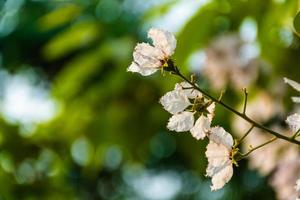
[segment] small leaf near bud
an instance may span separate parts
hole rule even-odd
[[[168,60],[166,61],[168,62],[165,62],[162,69],[165,71],[172,72],[176,72],[176,68],[173,61],[170,59]]]
[[[203,97],[199,97],[201,98],[196,98],[194,101],[193,107],[192,108],[193,110],[206,115],[210,113],[208,109],[208,108],[212,103],[212,101],[208,101]]]
[[[196,76],[197,75],[193,74],[191,76],[191,82],[194,83],[196,82]]]

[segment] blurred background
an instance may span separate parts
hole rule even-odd
[[[285,114],[295,109],[290,99],[295,92],[283,84],[283,76],[300,82],[300,37],[300,20],[296,17],[300,4],[297,0],[112,0],[0,0],[0,199],[57,199],[162,200],[184,199],[217,200],[275,199],[275,193],[267,178],[254,168],[249,168],[247,159],[241,162],[229,184],[217,192],[210,192],[210,180],[204,176],[207,163],[204,153],[207,141],[197,141],[188,133],[172,133],[165,128],[169,115],[157,101],[162,95],[173,88],[178,79],[168,75],[163,77],[158,72],[154,76],[146,77],[126,72],[126,68],[131,64],[134,45],[140,41],[148,42],[147,32],[150,27],[157,27],[172,31],[179,41],[173,58],[185,74],[195,73],[202,88],[217,96],[225,89],[224,101],[238,109],[243,101],[242,87],[248,87],[249,101],[253,101],[253,113],[266,125],[283,122]],[[221,125],[234,135],[238,135],[238,129],[231,113],[217,106],[216,117],[213,123]],[[261,99],[270,101],[257,107]]]

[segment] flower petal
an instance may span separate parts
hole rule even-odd
[[[215,114],[214,115],[215,111],[215,103],[214,102],[209,106],[207,107],[208,113],[209,111],[208,118],[212,121],[213,118]]]
[[[160,60],[163,56],[163,52],[159,49],[156,48],[148,44],[144,43],[140,43],[136,45],[135,50],[133,54],[134,61],[129,67],[126,71],[137,72],[141,74],[141,75],[146,76],[150,75],[156,72],[160,68],[162,64]]]
[[[169,57],[173,54],[176,47],[176,40],[175,36],[171,33],[167,31],[155,28],[151,28],[148,33],[148,37],[152,39],[153,41],[154,46],[160,49]]]
[[[127,71],[140,73],[141,75],[146,76],[150,75],[154,73],[158,70],[158,68],[142,67],[140,67],[137,63],[133,62],[132,63],[127,69]]]
[[[140,54],[153,59],[158,60],[163,60],[164,58],[164,53],[158,48],[154,47],[149,44],[145,43],[138,43],[135,48],[134,51],[140,53]]]
[[[156,56],[159,55],[157,51],[156,50],[160,51],[159,50],[153,47],[148,44],[144,43],[139,43],[135,48],[135,50],[133,54],[134,61],[142,68],[159,68],[162,64],[159,57]]]
[[[221,144],[225,146],[229,149],[231,150],[233,145],[233,140],[232,136],[221,127],[217,126],[210,129],[209,139],[214,142],[218,144]]]
[[[300,115],[296,113],[294,114],[293,114],[287,117],[286,122],[289,126],[292,131],[295,132],[299,130],[300,128]]]
[[[187,97],[183,94],[177,91],[174,91],[174,90],[167,93],[160,99],[160,103],[163,105],[164,109],[171,113],[171,114],[175,114],[181,112],[190,105],[190,103]]]
[[[231,163],[229,163],[223,167],[220,171],[215,173],[212,178],[212,183],[211,190],[214,191],[220,189],[232,178],[233,172],[233,168]]]
[[[223,187],[231,178],[233,174],[233,169],[231,160],[229,159],[230,153],[229,149],[225,145],[221,144],[218,144],[211,140],[207,147],[206,155],[208,159],[208,166],[206,170],[207,176],[212,177],[212,183],[211,190],[217,190]]]
[[[300,103],[300,97],[292,97],[292,101],[296,103]]]
[[[209,130],[210,129],[211,121],[209,118],[202,115],[201,115],[195,123],[194,127],[190,130],[192,136],[198,140],[200,139],[204,139],[204,138]]]
[[[197,97],[202,97],[202,93],[194,89],[185,89],[183,88],[188,88],[193,87],[187,82],[180,82],[182,83],[177,83],[175,86],[175,90],[180,91],[185,94],[188,98],[193,99]]]
[[[167,127],[169,130],[178,132],[182,132],[189,131],[193,126],[194,122],[194,118],[193,113],[185,111],[181,113],[173,115],[169,120]]]
[[[297,82],[287,78],[284,78],[284,82],[288,84],[295,89],[300,92],[300,84]]]
[[[132,64],[127,68],[127,71],[134,72],[140,72],[140,67],[134,62],[130,63]]]

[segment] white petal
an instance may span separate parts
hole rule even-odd
[[[161,67],[161,63],[160,59],[154,56],[156,54],[155,52],[156,48],[144,43],[139,43],[135,48],[135,50],[133,54],[134,61],[142,68],[157,68]],[[152,50],[149,49],[153,48],[152,49]]]
[[[177,83],[175,86],[175,90],[181,91],[181,92],[185,94],[188,98],[193,99],[197,97],[202,97],[202,93],[194,89],[185,89],[183,88],[188,88],[193,87],[187,82],[180,82],[182,83]]]
[[[193,126],[194,122],[194,118],[193,113],[189,112],[181,112],[183,113],[176,114],[172,116],[169,120],[167,127],[169,130],[178,132],[182,132],[189,131]]]
[[[214,174],[210,167],[214,167],[221,166],[225,165],[229,161],[230,151],[226,146],[222,144],[218,144],[213,141],[210,140],[210,141],[206,148],[207,148],[206,152],[205,153],[208,159],[208,163],[209,165],[207,169],[207,174],[208,176],[212,176]]]
[[[152,39],[153,41],[154,46],[160,49],[169,57],[173,54],[176,47],[176,40],[175,36],[171,33],[167,31],[155,28],[151,28],[148,33],[148,37]]]
[[[154,73],[159,69],[157,68],[141,67],[137,64],[138,63],[133,62],[132,63],[127,69],[127,71],[140,73],[141,75],[146,76],[150,75]]]
[[[221,144],[225,146],[229,149],[231,149],[233,145],[233,140],[232,136],[221,127],[217,126],[210,129],[209,139],[218,144]]]
[[[289,126],[292,131],[295,132],[299,130],[300,128],[300,115],[296,113],[294,114],[293,114],[287,117],[286,122]]]
[[[292,101],[296,103],[300,103],[300,97],[292,97]]]
[[[204,138],[209,130],[210,129],[211,121],[209,118],[202,115],[201,115],[195,123],[194,127],[193,127],[190,131],[193,137],[194,137],[198,140],[200,139],[204,139]]]
[[[218,144],[211,140],[207,147],[206,155],[208,159],[208,166],[206,170],[207,176],[212,177],[212,183],[211,190],[217,190],[223,187],[231,178],[233,174],[233,169],[231,160],[229,158],[230,151],[228,150],[226,146],[222,144]]]
[[[212,184],[211,189],[212,191],[220,189],[232,178],[233,173],[233,169],[232,164],[229,164],[229,163],[223,167],[219,172],[216,172],[212,178]]]
[[[295,89],[300,92],[300,84],[297,82],[287,78],[284,78],[284,82],[288,84]]]
[[[127,71],[136,72],[140,73],[141,75],[146,76],[150,75],[158,71],[161,66],[161,62],[160,59],[163,55],[163,53],[158,49],[148,44],[144,43],[139,43],[135,48],[135,50],[133,54],[134,61],[131,65],[127,70]]]
[[[167,93],[160,99],[160,103],[163,105],[164,109],[171,113],[171,114],[175,114],[181,112],[190,105],[190,103],[187,97],[183,94],[177,91],[174,91],[174,90]]]
[[[160,60],[164,59],[164,53],[158,48],[154,47],[149,44],[145,43],[138,43],[136,46],[134,51],[139,53],[145,56],[153,59]]]
[[[214,116],[215,110],[215,103],[214,102],[209,106],[207,107],[208,113],[209,111],[208,117],[211,121],[212,120]]]
[[[130,63],[132,64],[127,68],[127,71],[134,72],[140,72],[140,67],[134,62]]]

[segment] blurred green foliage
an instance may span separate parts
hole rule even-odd
[[[152,17],[162,15],[179,1],[171,1],[145,9],[137,7],[143,2],[131,0],[113,0],[35,1],[8,0],[0,2],[0,54],[2,58],[2,68],[12,73],[16,73],[24,68],[30,68],[43,80],[49,83],[49,90],[58,103],[58,113],[51,121],[39,124],[29,137],[21,136],[22,124],[8,122],[3,115],[0,124],[0,199],[145,199],[132,182],[148,171],[152,175],[173,171],[181,181],[180,187],[173,199],[274,199],[274,193],[268,185],[266,180],[255,172],[247,169],[247,162],[243,161],[235,173],[232,181],[222,191],[211,193],[209,187],[209,180],[204,177],[206,165],[204,154],[207,141],[196,141],[188,134],[175,134],[167,132],[165,125],[169,116],[157,102],[161,95],[172,88],[177,80],[168,76],[163,78],[158,72],[155,76],[145,78],[135,74],[125,72],[132,59],[132,50],[137,42],[146,40],[145,24],[151,24]],[[216,0],[207,2],[191,17],[177,34],[178,44],[174,58],[179,66],[188,73],[188,58],[197,49],[206,47],[216,36],[229,32],[236,32],[245,18],[250,17],[256,21],[258,28],[258,40],[262,57],[272,68],[261,82],[254,86],[270,89],[274,80],[286,76],[296,80],[300,76],[299,47],[299,37],[294,33],[287,31],[299,9],[299,1],[295,0],[277,1]],[[230,128],[229,113],[222,112],[215,120],[226,127]],[[224,98],[231,103],[239,103],[231,98],[241,95],[229,89]],[[299,13],[294,21],[295,29],[298,33]],[[290,34],[287,41],[284,33]],[[165,188],[162,182],[158,187]],[[149,185],[143,185],[145,191]]]

